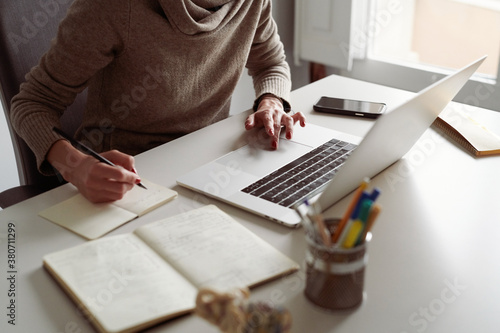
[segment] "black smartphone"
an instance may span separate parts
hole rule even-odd
[[[322,112],[345,115],[370,118],[378,118],[385,110],[387,104],[377,102],[363,101],[346,99],[329,97],[323,96],[314,104],[313,108],[315,111]]]

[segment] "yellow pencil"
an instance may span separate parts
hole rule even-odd
[[[363,223],[361,220],[357,219],[357,220],[353,222],[344,241],[343,242],[342,246],[345,248],[351,248],[356,245],[356,243],[360,235],[363,231]]]

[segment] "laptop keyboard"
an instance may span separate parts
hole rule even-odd
[[[338,169],[345,161],[357,145],[335,139],[329,141],[304,155],[246,187],[241,191],[286,207],[290,207],[303,200],[312,194],[318,193],[333,177]]]

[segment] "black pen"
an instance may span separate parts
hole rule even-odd
[[[116,166],[115,164],[102,156],[90,148],[86,146],[82,143],[78,141],[77,141],[68,135],[63,131],[57,127],[53,127],[53,131],[60,135],[71,143],[74,147],[83,151],[84,152],[89,154],[101,162],[107,164],[111,166]],[[147,189],[142,183],[138,183],[137,185],[145,189]]]

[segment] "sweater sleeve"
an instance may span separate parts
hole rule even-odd
[[[95,73],[105,67],[117,55],[124,49],[126,26],[128,19],[128,1],[94,1],[76,0],[68,11],[67,15],[60,24],[57,35],[48,51],[41,59],[38,65],[33,68],[26,76],[26,81],[20,85],[20,91],[12,100],[11,121],[15,130],[26,142],[35,154],[39,170],[44,174],[52,174],[53,170],[45,159],[50,148],[60,137],[52,132],[52,127],[60,125],[60,117],[68,106],[72,104],[78,94],[84,90]],[[114,2],[118,5],[108,5]],[[112,10],[114,6],[118,11]]]
[[[289,65],[287,64],[283,45],[278,34],[277,25],[272,17],[271,4],[271,0],[265,0],[263,6],[260,21],[256,31],[254,39],[247,62],[247,66],[249,74],[252,78],[257,99],[256,103],[262,95],[266,93],[270,93],[282,99],[285,108],[289,107],[289,99],[291,87],[291,78]]]

